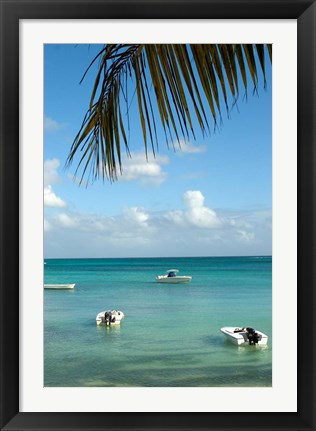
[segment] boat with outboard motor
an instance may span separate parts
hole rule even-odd
[[[268,336],[262,332],[250,327],[221,327],[221,332],[225,335],[228,340],[237,345],[242,345],[246,344],[253,345],[266,345],[268,341]]]
[[[178,269],[171,269],[167,271],[165,275],[158,275],[155,280],[159,283],[171,283],[169,284],[185,283],[189,282],[192,280],[192,276],[181,276],[177,275],[179,271]]]
[[[121,321],[125,316],[123,312],[118,310],[105,310],[107,311],[102,311],[96,315],[96,323],[97,325],[104,324],[107,326],[116,325],[120,325]]]

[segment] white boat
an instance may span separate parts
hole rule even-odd
[[[104,324],[108,326],[117,325],[119,325],[121,321],[125,316],[123,312],[118,310],[106,310],[98,313],[96,317],[96,321],[97,325]]]
[[[44,284],[44,289],[73,289],[75,287],[75,283],[71,284]]]
[[[242,345],[247,344],[254,345],[258,344],[259,345],[266,345],[268,341],[268,336],[261,332],[250,327],[221,327],[221,332],[225,335],[228,340],[237,345]]]
[[[177,275],[179,271],[178,269],[171,269],[167,271],[165,275],[158,275],[155,280],[159,283],[172,283],[170,284],[185,283],[189,282],[193,279],[192,278],[191,276],[181,276]]]

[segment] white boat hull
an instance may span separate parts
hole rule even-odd
[[[75,287],[75,283],[71,284],[44,284],[44,289],[73,289]]]
[[[222,329],[221,327],[221,332],[225,335],[226,339],[236,345],[245,345],[249,344],[249,342],[248,335],[246,331],[238,331],[236,330],[240,328],[232,327],[223,327]],[[268,336],[265,334],[261,332],[256,330],[255,332],[259,335],[258,345],[267,345],[268,340]]]
[[[187,283],[191,281],[193,277],[189,276],[180,276],[170,277],[163,275],[164,276],[160,276],[156,277],[156,281],[159,283],[177,284],[182,283]]]
[[[96,319],[96,324],[99,325],[103,324],[109,326],[115,325],[119,325],[121,322],[121,321],[125,316],[123,312],[118,310],[104,310],[97,314]],[[115,317],[115,320],[110,322],[106,320],[105,315],[106,312],[111,312],[112,316]]]
[[[170,269],[163,275],[158,275],[155,280],[159,283],[175,284],[186,283],[190,282],[192,278],[191,276],[181,276],[177,275],[179,271],[178,269]]]

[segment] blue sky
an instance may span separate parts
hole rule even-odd
[[[259,86],[259,96],[253,96],[250,88],[247,100],[241,96],[237,107],[231,111],[229,120],[224,112],[221,129],[204,138],[198,133],[196,140],[182,145],[181,149],[167,149],[163,134],[159,134],[159,153],[146,161],[140,127],[134,120],[130,141],[131,158],[123,157],[123,174],[116,182],[100,181],[79,186],[74,176],[76,164],[66,169],[65,164],[73,140],[79,129],[87,108],[95,76],[93,68],[81,85],[79,83],[87,67],[98,51],[99,45],[46,45],[44,52],[44,251],[45,257],[124,257],[270,255],[272,251],[272,89],[271,69],[268,63],[267,88],[263,89],[263,80]]]

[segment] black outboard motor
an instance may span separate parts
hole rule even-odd
[[[104,320],[106,325],[110,325],[111,323],[111,317],[112,317],[110,312],[106,311],[104,316]]]
[[[246,328],[248,340],[249,341],[249,345],[256,344],[258,344],[259,339],[260,341],[260,337],[259,335],[255,330],[255,329],[249,327],[247,328]]]

